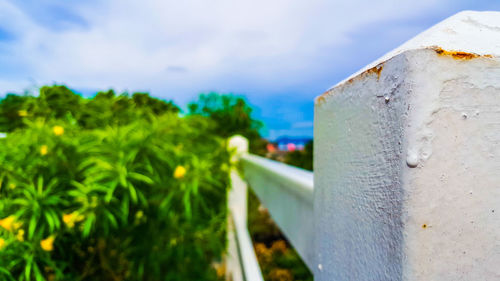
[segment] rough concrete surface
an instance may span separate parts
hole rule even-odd
[[[316,280],[500,280],[500,28],[500,12],[461,12],[416,37],[332,88],[316,100],[315,115],[314,211],[315,223]]]

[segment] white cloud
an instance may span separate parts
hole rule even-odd
[[[297,128],[299,123],[312,121],[312,102],[306,109],[298,104],[302,101],[310,101],[324,90],[417,33],[469,4],[447,0],[391,0],[372,1],[364,0],[339,1],[325,0],[186,0],[182,1],[164,0],[89,0],[85,1],[67,0],[0,0],[0,28],[14,34],[14,40],[4,41],[0,38],[0,96],[7,92],[55,82],[64,83],[76,89],[106,89],[111,87],[119,91],[151,91],[153,95],[171,99],[182,105],[200,93],[212,90],[245,94],[256,105],[266,109],[261,111],[264,120],[284,120],[288,122],[269,122],[281,124],[267,128],[274,133],[300,134],[311,132],[311,128]],[[286,103],[269,106],[265,103],[277,98],[296,100],[292,105]],[[495,5],[481,2],[482,8]]]
[[[204,89],[227,88],[239,83],[272,91],[306,81],[313,75],[327,50],[332,50],[332,57],[341,46],[350,43],[349,33],[365,25],[383,20],[411,17],[437,2],[428,0],[418,1],[401,1],[396,5],[391,1],[351,1],[347,2],[286,0],[268,1],[259,0],[249,1],[216,0],[212,1],[128,1],[118,0],[95,2],[90,5],[70,3],[64,6],[87,22],[87,28],[77,27],[70,29],[56,29],[44,26],[32,19],[26,11],[8,2],[0,0],[0,25],[5,25],[16,33],[18,39],[9,46],[7,55],[16,58],[19,64],[26,65],[26,74],[18,76],[21,83],[31,76],[40,84],[55,81],[67,83],[73,87],[98,88],[114,87],[120,89],[151,89],[157,94],[176,95],[194,94]],[[171,66],[187,70],[176,74],[167,70]],[[0,88],[1,93],[8,88]]]

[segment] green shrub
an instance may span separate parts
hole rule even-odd
[[[0,280],[215,280],[219,279],[211,263],[218,260],[225,249],[226,194],[228,185],[228,153],[223,139],[213,134],[213,121],[201,116],[178,117],[176,106],[140,95],[131,98],[104,93],[89,101],[57,87],[58,94],[66,95],[66,102],[77,103],[82,106],[61,110],[67,103],[48,98],[49,88],[39,97],[26,97],[23,102],[16,101],[15,106],[0,105],[0,116],[6,121],[6,116],[16,121],[16,127],[8,127],[9,134],[0,141]],[[2,115],[5,108],[19,115]]]
[[[290,165],[302,168],[308,170],[312,171],[313,169],[313,142],[311,139],[305,146],[304,150],[296,150],[288,152],[285,155],[283,162]]]

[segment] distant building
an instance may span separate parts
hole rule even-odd
[[[308,142],[312,140],[312,138],[304,137],[292,137],[284,136],[276,139],[274,142],[276,145],[277,150],[282,151],[304,150],[305,146]]]

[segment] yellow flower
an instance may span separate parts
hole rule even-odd
[[[20,229],[17,234],[16,237],[18,241],[23,242],[24,240],[24,230],[22,229]]]
[[[10,189],[15,189],[16,188],[16,184],[12,183],[10,183],[9,186]]]
[[[80,214],[76,211],[73,212],[68,214],[63,214],[63,218],[62,216],[63,221],[69,228],[73,228],[75,224],[76,223],[82,221],[84,218],[84,216]]]
[[[74,217],[73,213],[69,213],[71,214],[63,214],[63,218],[62,218],[64,223],[70,228],[73,228],[75,223],[74,221]]]
[[[273,241],[271,248],[272,251],[277,252],[285,253],[287,250],[286,242],[283,240],[279,240],[274,242]]]
[[[52,251],[53,249],[53,245],[55,238],[55,237],[53,234],[45,239],[41,240],[40,245],[43,250],[48,251]]]
[[[61,126],[57,125],[53,127],[53,132],[56,136],[60,136],[64,134],[64,128]]]
[[[48,146],[46,145],[42,145],[40,148],[40,153],[42,156],[47,154],[48,152]]]
[[[216,271],[217,276],[221,278],[223,278],[225,275],[226,269],[226,265],[225,263],[221,263],[217,262],[218,263],[213,263],[212,265]]]
[[[4,248],[6,244],[5,240],[2,238],[0,238],[0,250]]]
[[[175,179],[180,179],[184,177],[186,173],[186,169],[182,166],[181,167],[180,165],[176,167],[173,175]]]
[[[13,230],[16,230],[20,228],[20,226],[21,228],[23,224],[22,222],[14,221],[12,225],[13,226]]]
[[[269,274],[270,280],[276,280],[289,281],[294,280],[293,277],[292,272],[291,274],[290,270],[286,269],[274,268],[276,269],[272,269]]]
[[[137,219],[141,219],[142,218],[144,214],[142,210],[140,210],[136,212],[135,216]]]
[[[15,222],[15,217],[12,215],[0,220],[0,226],[9,231],[11,231]]]
[[[19,110],[18,113],[19,116],[22,117],[26,117],[28,114],[29,113],[25,110]]]

